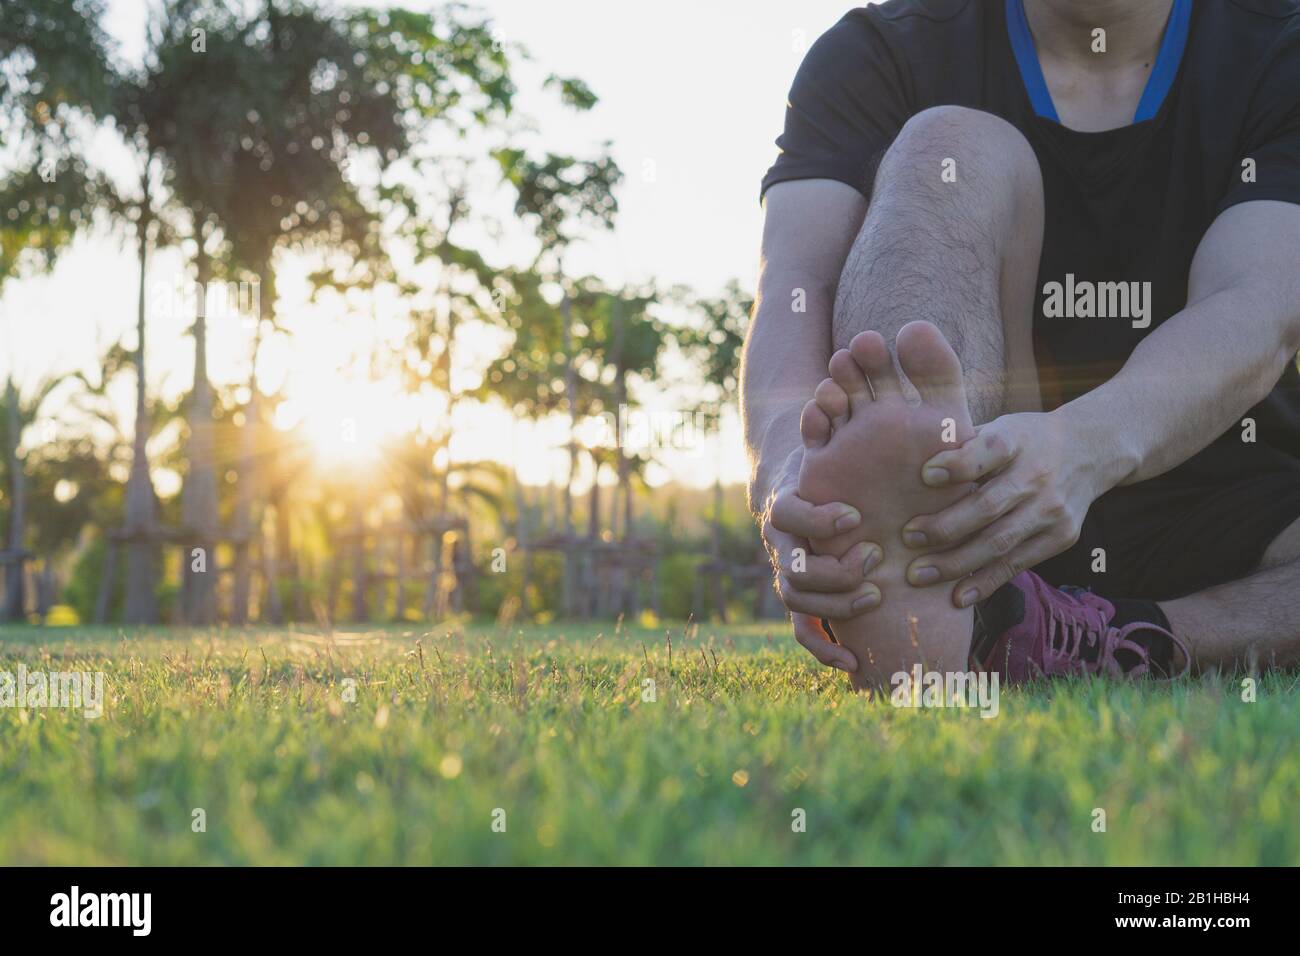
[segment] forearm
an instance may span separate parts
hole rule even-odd
[[[1070,437],[1090,450],[1097,464],[1100,490],[1147,480],[1181,464],[1239,421],[1247,410],[1266,396],[1296,352],[1296,323],[1285,316],[1266,294],[1251,293],[1245,285],[1231,287],[1204,298],[1167,320],[1140,343],[1121,370],[1111,380],[1052,413],[1062,420]]]
[[[763,270],[755,310],[743,352],[740,381],[744,435],[751,466],[750,497],[751,509],[757,512],[772,486],[772,479],[789,456],[800,445],[799,420],[803,405],[812,397],[817,386],[827,375],[834,286],[792,273],[776,274]],[[802,289],[806,311],[794,311],[792,289]]]
[[[802,408],[826,376],[831,347],[831,320],[840,271],[866,214],[867,202],[854,188],[836,181],[817,179],[777,183],[767,193],[755,311],[746,338],[740,375],[743,427],[751,467],[750,508],[757,515],[792,452],[801,446],[799,423]]]

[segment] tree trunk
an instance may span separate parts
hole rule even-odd
[[[572,308],[570,299],[566,291],[562,300],[563,346],[565,361],[565,390],[569,416],[568,455],[569,464],[563,492],[564,571],[562,593],[562,611],[565,616],[573,616],[577,606],[578,574],[578,555],[574,547],[573,506],[572,484],[577,471],[578,451],[576,440],[577,422],[577,392],[572,339]]]
[[[188,410],[188,469],[182,491],[182,519],[185,531],[191,543],[182,557],[181,615],[186,624],[211,625],[216,621],[216,605],[218,513],[218,492],[214,451],[213,395],[206,363],[206,291],[211,278],[211,263],[204,246],[204,237],[200,231],[196,258],[198,290],[196,315],[193,331],[195,346],[193,383]],[[201,570],[195,570],[201,556]],[[195,555],[195,549],[201,549],[202,555]]]
[[[624,424],[628,402],[626,378],[625,344],[626,340],[622,299],[615,297],[611,305],[613,326],[613,356],[616,368],[615,379],[615,393],[617,408],[616,446],[618,487],[623,506],[622,531],[623,556],[616,590],[619,613],[632,614],[635,602],[636,570],[632,552],[633,540],[633,509],[630,468],[625,442]]]
[[[0,620],[22,621],[25,609],[25,591],[24,562],[21,556],[25,537],[26,487],[23,461],[18,454],[21,435],[21,412],[19,406],[19,395],[14,383],[11,371],[7,381],[5,399],[7,418],[5,451],[10,477],[10,511],[7,531],[8,537],[9,562],[5,566],[5,601],[0,613]]]
[[[517,518],[516,541],[517,550],[522,554],[522,564],[519,594],[519,610],[524,619],[529,619],[528,590],[531,582],[533,562],[533,552],[530,546],[531,534],[529,508],[516,465],[513,474],[513,480]]]
[[[36,613],[43,623],[54,603],[57,591],[57,582],[51,557],[47,554],[42,560],[39,575],[36,579]]]
[[[284,622],[283,607],[279,584],[280,580],[279,569],[280,563],[279,536],[268,533],[263,521],[258,523],[259,545],[261,549],[262,567],[265,595],[260,610],[259,619],[281,626]],[[283,508],[282,496],[277,496],[272,503],[277,522],[279,513]]]
[[[405,583],[407,574],[407,561],[408,553],[407,540],[404,533],[398,531],[393,538],[395,550],[395,582],[393,620],[399,622],[405,621],[406,605]]]
[[[94,620],[97,625],[107,624],[109,609],[111,605],[119,544],[110,538],[105,543],[105,559],[102,571],[96,603],[95,615]]]
[[[296,605],[296,593],[299,586],[298,556],[293,547],[291,511],[288,501],[289,489],[282,485],[275,499],[275,542],[277,597],[278,606],[275,611],[280,615],[280,623],[287,617],[279,591],[279,585],[287,583],[291,603]]]
[[[712,541],[711,549],[715,570],[713,578],[713,597],[712,601],[718,620],[722,623],[727,623],[727,594],[722,565],[722,514],[723,492],[720,474],[716,475],[713,493]]]
[[[148,235],[151,218],[148,175],[151,162],[146,162],[142,185],[144,193],[138,226],[140,275],[139,280],[137,322],[138,341],[135,356],[137,384],[136,409],[131,467],[125,494],[125,530],[127,534],[127,566],[124,623],[137,625],[154,623],[157,616],[156,593],[156,499],[150,476],[146,446],[150,428],[146,397],[145,337],[146,297],[146,277],[148,257]]]
[[[267,261],[259,271],[258,294],[260,298],[248,381],[249,397],[244,409],[244,423],[240,430],[240,460],[233,518],[235,545],[231,622],[240,625],[247,623],[252,584],[252,548],[257,529],[254,513],[258,481],[257,456],[260,427],[260,407],[256,370],[264,317],[270,317],[273,306],[268,279],[271,265]]]
[[[353,581],[352,600],[352,619],[358,623],[366,623],[369,616],[367,600],[367,590],[368,578],[366,564],[364,507],[359,495],[354,503],[354,524],[351,535],[352,545],[352,577]]]

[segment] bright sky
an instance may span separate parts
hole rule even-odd
[[[496,0],[480,4],[494,19],[503,38],[528,46],[542,75],[551,71],[584,79],[602,100],[594,112],[575,118],[528,89],[519,104],[539,121],[538,146],[581,155],[607,139],[627,177],[619,193],[621,211],[616,230],[574,250],[570,268],[616,283],[655,279],[665,286],[681,282],[704,294],[715,294],[732,276],[752,285],[760,223],[757,184],[774,155],[786,91],[805,48],[849,8],[832,0],[664,0],[651,4],[612,3],[607,0]],[[67,253],[51,275],[11,284],[0,302],[0,375],[12,368],[27,386],[51,373],[92,367],[101,347],[124,337],[133,345],[138,271],[132,248],[116,239],[87,238]],[[295,336],[264,352],[264,385],[288,378],[287,391],[307,410],[343,393],[338,370],[371,342],[370,320],[305,305],[305,287],[285,268],[280,308]],[[468,408],[458,418],[455,457],[519,459],[530,482],[564,474],[555,431],[544,434],[513,423],[509,414]],[[193,345],[183,333],[188,321],[151,315],[148,331],[149,387],[174,396],[189,388]],[[719,446],[663,454],[668,476],[693,484],[710,483],[719,466],[726,481],[743,481],[746,472],[736,421],[725,425]],[[247,335],[241,328],[217,325],[210,334],[211,371],[215,381],[234,382],[246,377]],[[143,0],[115,0],[107,26],[128,57],[140,54],[145,6]],[[163,252],[151,263],[149,286],[171,282],[184,262],[177,252]],[[466,343],[467,362],[489,355],[497,342],[484,336]],[[670,414],[671,393],[647,401]],[[389,407],[380,393],[370,400],[375,408]],[[397,418],[419,417],[421,411],[406,409]]]

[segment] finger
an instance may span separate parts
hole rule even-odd
[[[792,622],[796,638],[820,663],[852,673],[857,671],[857,661],[851,651],[839,644],[830,642],[818,618],[802,614],[792,614]]]
[[[949,551],[928,554],[913,561],[907,569],[907,581],[917,587],[932,585],[944,581],[957,581],[983,569],[1014,552],[1025,542],[1045,529],[1046,523],[1034,521],[1024,515],[1025,509],[1015,509],[960,546]]]
[[[959,607],[967,607],[987,597],[1018,574],[1052,557],[1061,550],[1050,534],[1040,534],[1027,541],[1008,555],[997,559],[990,565],[965,580],[957,582],[952,593],[954,604]]]
[[[787,488],[778,493],[772,503],[769,514],[770,523],[777,529],[800,538],[828,538],[857,526],[861,519],[859,512],[847,503],[833,503],[815,505],[801,498],[791,489]]]
[[[823,593],[799,588],[784,574],[778,574],[777,587],[780,598],[787,609],[794,612],[835,619],[847,619],[868,612],[880,604],[881,592],[875,584],[866,581],[850,591]]]
[[[838,559],[830,555],[817,555],[806,553],[802,561],[783,562],[781,570],[799,590],[822,592],[843,592],[855,590],[863,583],[869,573],[879,564],[883,553],[879,546],[869,542],[860,542]]]
[[[922,480],[927,486],[940,487],[979,480],[984,477],[998,472],[1013,460],[1018,452],[1014,439],[1002,432],[987,428],[965,442],[961,447],[940,452],[927,461],[922,468]]]
[[[913,518],[903,527],[901,536],[904,544],[912,548],[952,546],[989,527],[992,523],[1031,496],[1033,491],[1022,487],[1009,472],[992,480],[967,494],[954,504],[936,514]]]

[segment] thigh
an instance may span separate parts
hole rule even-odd
[[[899,329],[914,319],[927,319],[942,331],[962,361],[973,418],[980,423],[1010,410],[1037,410],[1040,396],[1031,334],[1044,219],[1041,175],[1031,147],[1014,127],[997,117],[970,109],[944,107],[923,111],[908,122],[880,161],[868,213],[845,262],[836,297],[833,326],[833,346],[844,348],[855,334],[871,328],[891,342]],[[955,163],[953,178],[943,178],[944,163]]]

